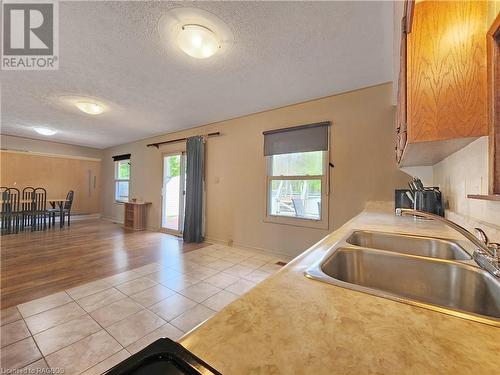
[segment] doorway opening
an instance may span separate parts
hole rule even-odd
[[[185,199],[186,173],[186,157],[184,152],[172,154],[164,155],[163,160],[163,174],[162,197],[162,229],[167,232],[179,235],[183,232],[184,219]]]

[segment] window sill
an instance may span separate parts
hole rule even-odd
[[[315,229],[328,230],[329,225],[327,221],[318,220],[302,218],[279,216],[268,215],[262,220],[266,223],[269,223],[285,225],[299,227]]]

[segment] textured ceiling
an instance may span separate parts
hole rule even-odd
[[[59,71],[1,71],[2,117],[2,133],[44,139],[33,132],[32,126],[48,126],[60,131],[49,140],[102,148],[135,140],[282,106],[385,82],[391,81],[392,19],[392,3],[368,1],[332,2],[130,2],[60,2]],[[166,45],[158,32],[158,20],[169,10],[180,6],[199,7],[214,14],[225,22],[234,34],[234,44],[224,53],[205,60],[192,59],[173,46]],[[110,111],[95,117],[85,115],[71,108],[57,105],[58,95],[79,95],[99,98],[110,107]]]

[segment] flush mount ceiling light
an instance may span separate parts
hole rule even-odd
[[[211,57],[220,49],[220,43],[216,34],[210,29],[204,26],[195,24],[187,24],[182,26],[177,37],[177,42],[182,51],[183,51],[190,56],[200,59]]]
[[[116,109],[116,106],[107,101],[104,101],[100,99],[88,96],[73,95],[56,95],[49,98],[50,101],[56,105],[66,109],[75,112],[77,109],[87,115],[94,116],[99,115],[110,110],[110,108]]]
[[[53,129],[42,127],[34,127],[33,130],[39,134],[46,136],[51,136],[57,133],[57,131]]]
[[[227,24],[214,14],[199,8],[185,7],[177,7],[170,10],[160,17],[158,24],[158,30],[162,43],[166,48],[166,53],[172,56],[176,56],[182,60],[186,55],[198,59],[204,59],[210,61],[218,61],[206,58],[216,55],[227,57],[230,50],[234,42],[234,36],[232,31]]]
[[[87,114],[93,115],[97,115],[102,113],[104,111],[104,107],[101,105],[95,102],[85,101],[79,101],[75,103],[75,106],[81,111]]]

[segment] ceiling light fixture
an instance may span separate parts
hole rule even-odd
[[[86,101],[80,101],[75,103],[76,107],[81,111],[87,114],[93,115],[97,115],[102,113],[104,111],[104,107],[98,103]]]
[[[43,127],[34,127],[33,130],[35,131],[39,134],[46,136],[51,136],[57,133],[57,130],[52,129]]]
[[[192,57],[200,59],[211,57],[213,55],[220,49],[220,42],[216,34],[208,28],[201,25],[193,24],[187,24],[182,26],[177,37],[177,42],[182,51]]]

